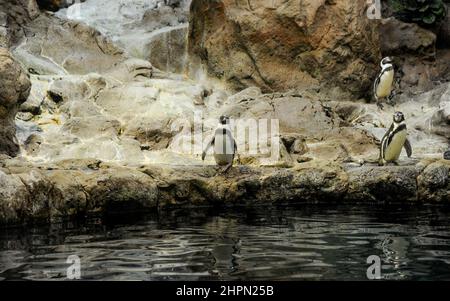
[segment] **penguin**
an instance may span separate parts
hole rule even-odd
[[[407,129],[404,116],[402,112],[395,112],[393,118],[393,122],[389,129],[384,136],[381,141],[380,152],[379,165],[385,165],[391,162],[396,164],[396,160],[397,161],[401,153],[402,148],[404,147],[407,153],[407,157],[411,157],[412,153],[412,148],[410,143],[407,137]]]
[[[381,70],[374,83],[373,90],[374,98],[375,96],[377,106],[381,109],[383,109],[383,106],[380,99],[384,99],[388,98],[389,103],[394,95],[393,92],[393,87],[395,72],[393,64],[392,65],[393,61],[391,57],[386,57],[381,60],[380,67],[381,65]]]
[[[223,173],[225,173],[232,167],[235,155],[237,152],[237,146],[230,129],[229,128],[229,124],[230,120],[228,116],[221,116],[219,120],[219,124],[215,131],[214,135],[212,139],[208,144],[202,154],[202,160],[204,161],[206,154],[210,147],[214,147],[214,157],[217,165],[221,166],[225,166]]]

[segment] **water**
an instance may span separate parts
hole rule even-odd
[[[313,206],[309,205],[302,207],[267,207],[259,208],[178,210],[148,214],[127,219],[119,218],[90,219],[82,221],[39,227],[19,229],[4,229],[0,231],[0,279],[60,280],[66,279],[67,259],[70,255],[80,256],[82,278],[88,280],[336,280],[366,280],[367,257],[371,255],[380,256],[382,263],[381,275],[383,279],[409,280],[450,280],[450,207],[416,206],[406,208],[379,206]]]

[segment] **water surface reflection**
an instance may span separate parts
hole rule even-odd
[[[379,255],[382,261],[382,278],[387,279],[450,280],[450,211],[447,207],[426,206],[407,208],[375,206],[307,206],[300,207],[265,207],[257,209],[242,208],[230,210],[205,209],[179,210],[150,214],[126,220],[114,218],[98,219],[22,229],[3,229],[0,233],[0,279],[26,279],[57,280],[66,278],[67,257],[75,254],[81,258],[82,278],[96,280],[240,280],[248,279],[269,280],[353,280],[366,280],[366,260],[369,255]]]

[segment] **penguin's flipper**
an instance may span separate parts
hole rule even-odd
[[[213,137],[206,147],[202,153],[202,160],[203,162],[205,158],[208,150],[214,145],[215,141],[215,136],[213,136]]]
[[[404,144],[404,147],[407,153],[407,156],[410,157],[412,156],[412,147],[408,139],[407,138]]]
[[[379,165],[384,165],[384,164],[384,154],[390,142],[394,127],[394,123],[393,125],[392,123],[390,127],[381,140],[379,158],[381,163],[382,161],[383,163]]]

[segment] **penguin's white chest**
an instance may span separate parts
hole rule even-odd
[[[402,149],[404,146],[407,136],[407,130],[403,130],[395,134],[391,142],[387,147],[385,151],[384,159],[389,162],[390,161],[397,161],[400,156]]]
[[[214,151],[214,156],[215,160],[218,165],[226,165],[233,162],[234,156],[234,140],[232,140],[232,137],[221,129],[217,129],[215,134]]]
[[[394,72],[395,71],[392,70],[384,72],[380,79],[380,81],[377,87],[376,92],[378,98],[385,98],[389,96],[390,96],[392,90],[394,77]]]

